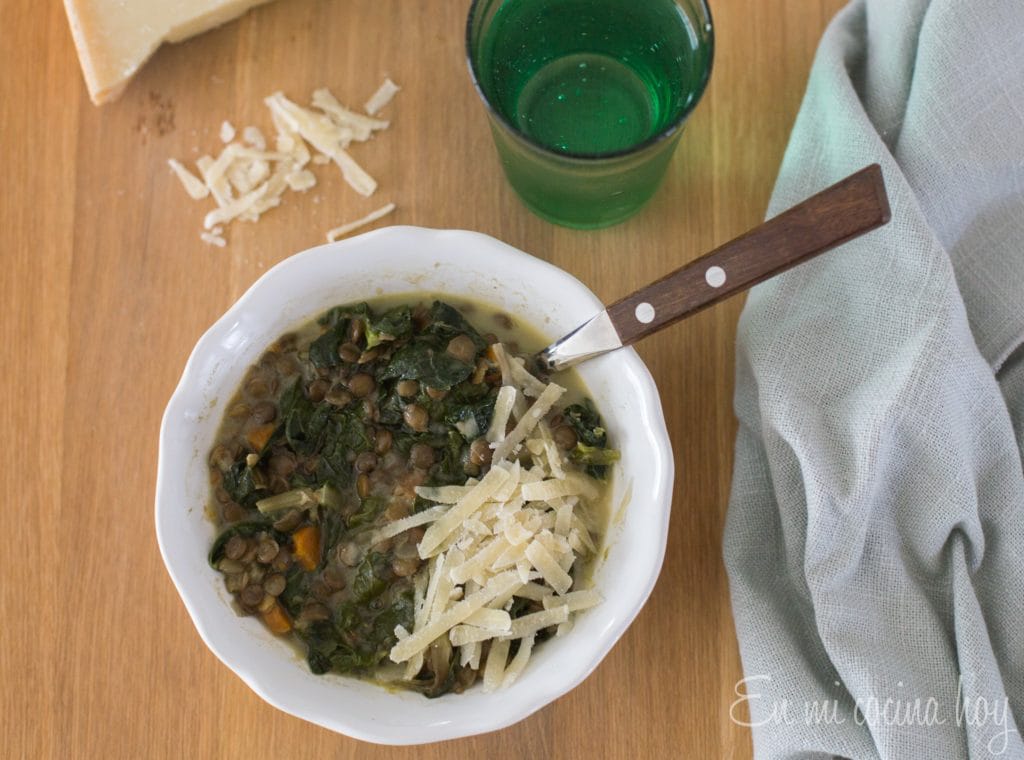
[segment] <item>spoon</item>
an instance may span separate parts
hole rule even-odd
[[[872,164],[660,279],[623,298],[538,353],[534,358],[536,365],[545,371],[557,371],[591,358],[634,343],[686,317],[887,223],[890,219],[890,208],[879,164]]]

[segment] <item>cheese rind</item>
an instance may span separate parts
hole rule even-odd
[[[269,0],[176,0],[170,3],[159,0],[63,0],[90,98],[97,105],[112,101],[119,96],[130,79],[163,42],[178,42],[224,23]]]

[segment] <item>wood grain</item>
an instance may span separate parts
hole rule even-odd
[[[516,726],[490,735],[421,748],[393,749],[362,744],[287,716],[266,705],[204,649],[158,557],[152,514],[159,419],[196,339],[264,270],[293,252],[321,242],[324,231],[393,199],[399,210],[387,222],[480,230],[553,262],[583,280],[609,303],[755,225],[762,217],[821,31],[841,0],[719,0],[714,6],[717,47],[712,83],[684,136],[661,191],[640,215],[608,231],[580,232],[550,226],[526,212],[505,183],[463,61],[462,36],[467,4],[445,0],[279,0],[205,36],[160,50],[118,102],[98,109],[86,97],[61,3],[3,0],[0,49],[11,52],[0,71],[0,156],[8,185],[0,196],[0,415],[7,433],[0,476],[6,498],[6,545],[0,555],[0,725],[5,758],[165,758],[750,757],[750,734],[729,717],[734,685],[741,675],[720,548],[732,463],[733,340],[741,302],[732,300],[648,339],[639,349],[659,383],[678,469],[668,553],[658,585],[643,612],[598,670],[578,689]],[[386,74],[405,87],[390,110],[394,128],[353,152],[382,186],[373,199],[361,199],[328,170],[307,197],[291,197],[257,224],[232,225],[228,250],[210,249],[197,238],[205,206],[189,201],[165,166],[167,157],[190,159],[217,148],[220,121],[270,126],[261,98],[278,88],[302,100],[323,84],[358,105]]]
[[[606,309],[623,345],[630,345],[704,309],[742,292],[759,283],[887,223],[890,218],[890,210],[880,166],[872,164],[827,188],[802,202],[612,304]]]

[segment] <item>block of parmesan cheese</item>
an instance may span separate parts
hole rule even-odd
[[[116,99],[134,74],[163,42],[178,42],[224,23],[269,0],[63,0],[90,97],[96,105]]]

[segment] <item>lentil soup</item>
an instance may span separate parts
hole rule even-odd
[[[543,345],[539,336],[482,304],[395,297],[333,308],[299,329],[281,336],[246,374],[223,419],[208,460],[211,486],[209,514],[220,530],[209,552],[210,563],[221,572],[239,614],[258,616],[271,632],[296,642],[314,674],[332,672],[389,681],[432,697],[472,686],[492,650],[510,658],[563,629],[569,609],[582,609],[583,601],[567,602],[562,618],[551,617],[551,599],[563,598],[544,585],[546,574],[519,567],[524,579],[488,620],[505,613],[506,640],[514,631],[508,620],[521,622],[519,637],[500,643],[472,641],[472,629],[445,632],[397,666],[393,661],[399,640],[425,627],[429,606],[427,574],[444,556],[426,559],[423,542],[433,520],[447,508],[438,494],[486,479],[501,444],[487,438],[497,425],[500,439],[524,417],[524,394],[505,393],[520,404],[503,425],[493,420],[511,364],[508,356]],[[525,471],[533,458],[559,458],[550,467],[577,473],[580,491],[594,491],[568,518],[574,503],[558,495],[549,498],[563,513],[537,511],[545,541],[567,543],[569,519],[574,520],[574,551],[558,556],[574,590],[585,584],[607,526],[607,481],[618,452],[609,447],[601,419],[573,372],[557,377],[569,390],[538,421],[551,445],[517,446],[502,458],[502,467]],[[464,587],[445,588],[454,600],[479,590],[484,579],[478,572]],[[543,387],[547,379],[525,375],[521,363],[513,367],[523,380]],[[387,527],[421,522],[396,534]],[[455,557],[450,536],[446,554]],[[562,537],[552,532],[557,518]]]

